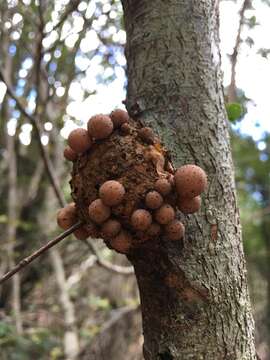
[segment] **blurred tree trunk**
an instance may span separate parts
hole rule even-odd
[[[10,136],[6,129],[6,144],[8,168],[8,200],[7,205],[8,209],[7,238],[7,245],[8,265],[10,269],[15,266],[15,252],[14,250],[16,242],[16,238],[18,218],[18,207],[17,200],[18,202],[17,179],[17,158],[15,146],[15,136]],[[14,275],[11,281],[12,285],[12,293],[11,297],[12,309],[17,333],[22,335],[23,329],[22,325],[21,308],[20,274],[18,273]],[[12,57],[4,56],[5,60],[5,77],[10,87],[12,83],[13,67]],[[3,104],[3,109],[2,113],[6,123],[10,120],[11,116],[7,102],[8,98],[5,96]],[[4,35],[2,43],[3,53],[8,54],[8,44]]]
[[[70,297],[65,271],[64,264],[60,252],[56,246],[49,251],[52,266],[55,274],[55,278],[59,292],[59,299],[63,313],[64,325],[65,329],[64,330],[63,343],[66,360],[77,360],[80,349],[78,331],[76,321],[75,307]],[[46,215],[42,221],[45,233],[52,233],[55,229],[55,212],[51,209],[56,209],[59,205],[52,188],[48,187],[46,194],[46,198],[45,202],[46,206]],[[60,179],[63,169],[63,150],[61,141],[57,137],[59,136],[56,128],[54,127],[52,134],[54,146],[54,156],[55,160],[54,163],[55,175]]]
[[[8,224],[7,228],[8,248],[8,258],[9,268],[13,268],[15,265],[15,259],[14,248],[16,243],[17,221],[18,223],[17,210],[17,162],[15,148],[15,136],[9,136],[7,132],[6,138],[7,142],[8,164]],[[23,328],[22,329],[21,306],[20,283],[20,274],[16,273],[12,279],[12,309],[14,313],[15,322],[16,328],[18,334],[22,334]]]
[[[247,285],[245,261],[241,241],[241,232],[235,194],[235,188],[228,130],[221,83],[218,29],[218,1],[172,0],[165,1],[133,0],[122,0],[127,34],[126,52],[128,67],[128,83],[127,106],[131,115],[154,128],[170,151],[176,167],[190,162],[200,165],[208,173],[209,187],[203,198],[203,205],[199,214],[186,217],[186,235],[183,243],[168,242],[156,253],[146,252],[130,259],[134,265],[141,297],[144,337],[144,356],[146,360],[199,359],[215,360],[220,359],[248,360],[256,359],[254,343],[254,328]]]

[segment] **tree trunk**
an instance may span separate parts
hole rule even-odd
[[[17,174],[17,159],[15,141],[15,136],[10,136],[7,131],[6,136],[6,144],[8,168],[8,200],[7,205],[8,209],[7,236],[8,245],[7,248],[8,265],[11,270],[15,265],[15,260],[16,256],[15,251],[17,229],[18,217],[18,207]],[[15,321],[16,330],[18,334],[22,334],[23,330],[21,308],[21,293],[20,274],[18,273],[14,275],[11,281],[12,285],[12,290],[11,301],[13,314]],[[13,62],[11,57],[4,56],[5,62],[5,77],[9,86],[12,84]],[[10,111],[7,104],[7,96],[5,96],[2,107],[2,113],[7,123],[11,119]],[[3,51],[4,55],[8,53],[8,49],[7,38],[4,36],[2,43]]]
[[[80,347],[78,330],[76,322],[76,312],[75,307],[70,296],[68,286],[64,264],[61,254],[58,248],[54,246],[49,252],[52,266],[55,274],[55,278],[59,292],[59,299],[62,309],[64,322],[65,326],[63,338],[63,344],[65,356],[65,360],[76,360],[80,351]],[[46,196],[46,206],[47,216],[44,220],[44,227],[47,233],[52,233],[55,229],[55,212],[52,212],[52,209],[58,206],[58,202],[53,191],[52,187],[47,189]],[[55,171],[55,175],[58,180],[60,180],[63,170],[63,163],[62,159],[63,147],[61,142],[56,140],[57,131],[54,127],[51,134],[54,145],[54,161],[53,163]]]
[[[7,133],[6,137],[7,141],[8,162],[9,166],[8,177],[8,224],[7,228],[8,246],[8,257],[9,267],[12,268],[15,266],[15,252],[14,250],[16,242],[17,224],[18,220],[17,211],[17,162],[15,148],[15,136],[9,136]],[[22,334],[23,330],[22,323],[21,311],[21,307],[20,274],[16,273],[12,279],[12,308],[16,326],[16,330],[18,334]]]
[[[144,356],[146,360],[199,359],[215,360],[220,359],[245,360],[256,359],[254,343],[254,327],[250,306],[238,211],[236,203],[234,178],[229,141],[228,128],[222,93],[218,39],[218,1],[172,0],[162,1],[136,0],[122,0],[127,34],[126,52],[128,67],[128,83],[127,106],[131,115],[154,128],[170,151],[176,167],[190,162],[201,166],[208,174],[209,186],[203,197],[202,209],[198,214],[185,216],[186,236],[182,242],[164,242],[158,253],[149,251],[130,259],[134,265],[140,292],[142,309],[144,338]]]

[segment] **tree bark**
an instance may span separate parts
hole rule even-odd
[[[185,216],[186,234],[182,242],[164,242],[158,252],[143,252],[130,259],[134,265],[140,292],[143,320],[144,342],[144,356],[146,360],[199,359],[215,360],[220,359],[247,360],[256,359],[254,343],[254,326],[250,308],[238,210],[236,202],[234,177],[221,81],[218,27],[218,1],[210,0],[199,1],[191,0],[122,0],[127,37],[126,51],[128,80],[127,108],[132,116],[155,129],[171,153],[175,165],[179,166],[188,163],[194,163],[202,167],[208,174],[209,187],[203,197],[203,206],[198,214]]]

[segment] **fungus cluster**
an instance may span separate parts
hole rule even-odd
[[[80,239],[84,239],[89,236],[103,238],[109,247],[121,253],[129,254],[144,246],[153,246],[159,241],[177,241],[183,238],[185,231],[185,227],[179,219],[180,211],[184,214],[192,214],[199,210],[201,203],[200,195],[207,187],[207,178],[205,172],[197,165],[185,165],[175,170],[170,162],[169,155],[151,128],[142,126],[139,122],[131,119],[126,111],[118,109],[107,115],[96,115],[90,118],[87,125],[87,130],[80,128],[73,130],[68,137],[68,145],[64,151],[64,157],[73,163],[72,178],[70,182],[74,202],[59,211],[57,217],[58,225],[65,230],[79,220],[83,222],[83,226],[74,233]]]

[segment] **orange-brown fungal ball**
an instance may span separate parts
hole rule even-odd
[[[64,153],[63,153],[65,158],[70,161],[75,161],[77,158],[77,153],[73,150],[72,149],[70,146],[68,146],[64,149]]]
[[[102,225],[101,230],[101,234],[106,238],[112,239],[114,237],[119,233],[121,229],[121,225],[119,221],[113,219],[109,219]]]
[[[71,203],[66,206],[58,211],[57,216],[57,223],[59,227],[65,230],[66,230],[76,223],[76,212],[75,203]]]
[[[197,196],[191,199],[189,198],[183,198],[179,199],[178,204],[178,208],[182,213],[187,214],[192,214],[196,212],[200,209],[201,203],[201,197],[199,196]]]
[[[121,134],[125,136],[130,134],[132,129],[130,125],[127,123],[123,123],[125,124],[121,125],[120,130],[121,130]]]
[[[172,185],[171,184],[168,180],[164,178],[165,179],[161,179],[157,180],[154,186],[155,190],[159,192],[161,195],[166,196],[170,193],[172,189]]]
[[[114,180],[108,180],[110,181],[106,181],[100,188],[99,191],[99,195],[104,204],[108,206],[114,206],[119,205],[122,201],[125,194],[125,190],[123,185],[119,182]]]
[[[104,139],[110,136],[113,131],[114,126],[112,121],[110,117],[109,116],[100,114],[101,115],[96,115],[90,118],[88,122],[88,131],[91,137],[95,138],[96,139]]]
[[[182,238],[183,238],[185,232],[185,228],[181,221],[175,219],[168,224],[166,225],[165,230],[166,235],[169,240],[179,240]]]
[[[74,152],[78,153],[82,153],[86,151],[91,147],[92,143],[92,141],[88,134],[87,130],[86,130],[82,128],[77,128],[70,133],[68,137],[68,143],[70,147]]]
[[[98,227],[93,222],[89,222],[88,220],[87,224],[86,224],[83,226],[86,231],[88,232],[88,236],[91,236],[92,238],[96,238],[100,237],[100,235]]]
[[[73,233],[76,238],[80,240],[84,240],[88,238],[91,235],[87,229],[88,228],[82,227],[74,231],[74,233]]]
[[[118,128],[125,123],[127,123],[129,121],[129,117],[128,113],[124,110],[120,109],[115,109],[117,110],[112,111],[110,115],[112,121],[115,128]]]
[[[98,224],[100,224],[106,221],[110,216],[111,212],[110,208],[103,203],[101,199],[95,199],[89,206],[89,216],[91,220]]]
[[[131,217],[131,223],[135,230],[146,230],[151,225],[152,221],[152,217],[150,213],[146,210],[142,209],[139,209],[134,211]]]
[[[161,231],[161,226],[159,224],[154,222],[150,226],[147,230],[147,235],[149,235],[151,237],[155,237],[159,235],[160,235]]]
[[[145,199],[145,203],[148,208],[153,209],[157,209],[162,205],[163,201],[163,199],[159,192],[155,191],[151,191],[146,195]]]
[[[175,211],[172,206],[168,204],[163,204],[155,213],[155,218],[158,223],[163,225],[167,224],[172,221],[175,217]]]
[[[118,235],[111,240],[110,241],[110,246],[116,251],[123,254],[127,254],[129,251],[131,247],[132,240],[131,236],[127,231],[123,230],[118,234]]]
[[[140,138],[145,141],[145,142],[149,144],[153,144],[154,143],[156,138],[154,133],[153,130],[149,127],[144,127],[140,129],[138,133],[139,133]]]
[[[175,183],[176,189],[178,193],[181,197],[185,197],[192,198],[199,195],[206,189],[207,183],[207,178],[206,174],[203,169],[198,166],[194,165],[184,165],[177,170],[175,174]]]

